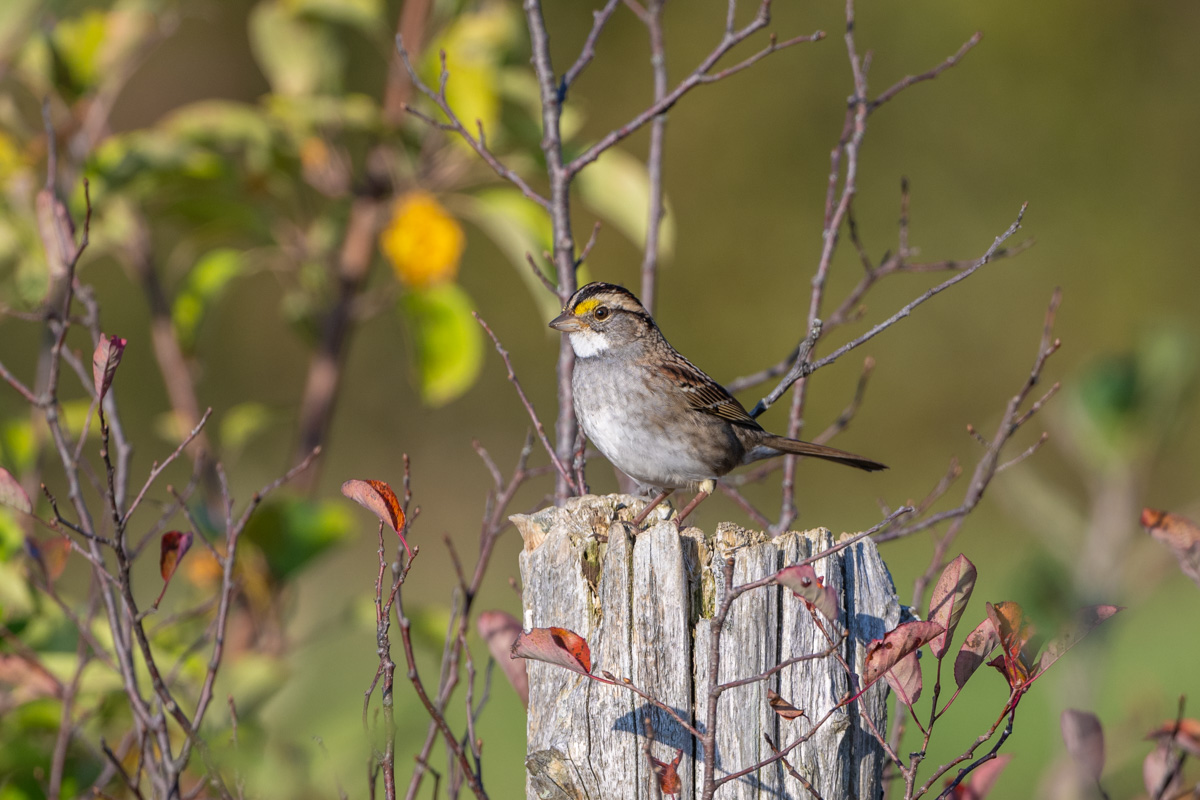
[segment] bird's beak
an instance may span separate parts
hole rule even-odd
[[[575,332],[583,330],[584,326],[581,322],[578,317],[574,316],[569,312],[564,312],[550,322],[548,326],[562,332],[567,333]]]

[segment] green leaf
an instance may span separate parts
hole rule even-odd
[[[54,27],[51,36],[54,51],[65,67],[72,86],[81,91],[94,86],[100,78],[100,57],[107,28],[107,15],[101,10],[89,10],[77,17],[60,20]]]
[[[0,563],[0,621],[8,624],[15,620],[26,618],[35,611],[35,606],[28,582],[24,576],[25,566],[15,561]]]
[[[7,62],[13,54],[26,40],[35,21],[37,12],[41,4],[41,0],[5,0],[0,6],[0,61]]]
[[[251,47],[257,61],[274,92],[295,97],[337,91],[341,83],[344,55],[333,32],[321,22],[304,18],[292,12],[285,3],[264,0],[250,13],[249,28]]]
[[[509,260],[537,303],[540,315],[548,321],[560,312],[560,301],[534,276],[527,260],[527,254],[532,255],[536,264],[554,282],[553,267],[545,262],[542,254],[552,248],[552,226],[548,215],[542,207],[522,195],[519,190],[508,188],[482,190],[473,196],[455,196],[447,199],[448,207],[483,231],[500,249]]]
[[[649,206],[649,178],[644,164],[626,152],[613,148],[601,155],[597,161],[580,172],[576,181],[584,202],[639,247],[645,244]],[[660,258],[670,258],[674,251],[675,229],[669,202],[664,198],[665,214],[661,224],[659,244]]]
[[[190,351],[194,347],[198,328],[206,312],[232,279],[244,272],[245,262],[241,251],[228,248],[221,248],[209,252],[200,258],[188,275],[187,282],[176,298],[172,310],[172,321],[181,345],[185,350]]]
[[[231,452],[240,451],[253,438],[260,433],[274,421],[276,416],[269,407],[261,403],[245,402],[232,407],[222,417],[219,430],[219,439],[224,450]]]
[[[382,30],[383,18],[383,3],[379,0],[283,0],[283,6],[289,12],[296,15],[307,15],[320,18],[324,20],[354,26],[369,34]]]
[[[6,422],[0,430],[0,454],[4,463],[8,465],[14,473],[22,474],[33,465],[37,455],[37,445],[32,423],[27,419],[17,419]]]
[[[257,546],[264,556],[273,578],[280,582],[286,581],[308,565],[318,556],[348,537],[354,528],[350,510],[341,502],[317,502],[301,499],[287,498],[266,503],[255,512],[246,528],[245,535],[248,541]]]
[[[503,140],[499,124],[500,101],[498,81],[499,69],[508,51],[519,41],[521,27],[516,5],[490,2],[478,11],[459,15],[427,50],[419,69],[426,83],[435,87],[439,84],[441,68],[440,53],[444,51],[449,79],[446,86],[446,99],[453,112],[474,135],[477,131],[476,122],[482,122],[491,146]],[[459,136],[450,140],[463,147],[469,147]]]
[[[461,396],[475,383],[483,363],[483,333],[472,315],[473,303],[464,290],[454,282],[408,292],[399,301],[399,311],[407,325],[412,339],[417,382],[424,402],[432,406],[441,406]]]

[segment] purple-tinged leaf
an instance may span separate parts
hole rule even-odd
[[[1174,798],[1180,794],[1182,783],[1180,772],[1175,769],[1177,757],[1174,750],[1167,742],[1161,742],[1147,755],[1143,763],[1143,775],[1144,785],[1151,798]]]
[[[956,685],[960,690],[967,681],[984,662],[990,654],[999,644],[999,637],[991,621],[985,618],[966,638],[956,657],[954,667],[954,674]]]
[[[966,607],[976,582],[977,572],[975,567],[965,556],[960,554],[946,567],[934,588],[931,595],[928,619],[944,626],[946,632],[930,642],[930,649],[934,656],[941,659],[948,650],[955,630]]]
[[[1042,673],[1068,650],[1076,644],[1100,624],[1124,608],[1107,604],[1082,608],[1068,629],[1048,643],[1038,663],[1037,674]]]
[[[512,657],[512,648],[522,629],[520,621],[512,615],[499,610],[489,610],[481,613],[477,619],[477,631],[486,644],[493,659],[501,668],[527,709],[529,690],[526,662]]]
[[[942,625],[929,621],[914,621],[902,624],[884,635],[882,639],[873,640],[868,644],[864,661],[862,689],[866,688],[882,677],[901,660],[944,631]]]
[[[885,680],[903,703],[911,708],[918,700],[922,692],[923,684],[918,652],[914,651],[903,658],[890,670],[884,676]]]
[[[27,514],[32,514],[32,504],[27,494],[15,477],[4,468],[0,468],[0,504],[14,508]]]
[[[107,336],[101,334],[100,340],[93,353],[93,371],[94,387],[98,403],[102,400],[110,387],[127,343],[126,339],[115,336]]]
[[[800,597],[830,620],[838,620],[838,594],[830,587],[826,586],[821,578],[817,576],[812,566],[807,564],[786,567],[774,575],[774,582],[792,591],[796,597]]]
[[[1105,746],[1103,730],[1099,718],[1091,712],[1070,709],[1066,709],[1061,713],[1060,722],[1063,739],[1069,754],[1093,782],[1099,782],[1104,769],[1105,759]]]
[[[956,800],[984,800],[994,786],[1000,774],[1012,759],[1012,754],[1002,754],[980,765],[971,772],[967,779],[958,784],[951,796]],[[953,778],[947,778],[946,783],[952,783]]]

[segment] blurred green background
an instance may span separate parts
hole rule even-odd
[[[981,620],[984,601],[1018,600],[1048,632],[1075,605],[1110,601],[1130,608],[1060,663],[1024,701],[1006,752],[1016,755],[995,796],[1072,796],[1063,781],[1058,715],[1067,706],[1098,712],[1110,738],[1107,787],[1114,798],[1140,792],[1144,731],[1173,715],[1179,694],[1198,695],[1200,593],[1136,524],[1143,504],[1197,516],[1200,438],[1193,387],[1200,360],[1200,301],[1194,235],[1200,204],[1200,7],[1190,2],[955,3],[918,1],[858,4],[858,47],[872,50],[871,93],[936,65],[979,29],[983,42],[953,70],[908,90],[872,116],[861,157],[855,213],[865,249],[876,259],[895,248],[901,177],[911,181],[910,240],[925,261],[977,258],[1030,201],[1020,239],[1037,243],[1018,257],[995,262],[812,380],[805,431],[813,436],[851,399],[864,355],[877,361],[864,406],[836,445],[889,463],[890,471],[870,477],[814,462],[800,465],[798,525],[854,532],[878,521],[881,509],[924,498],[956,455],[969,473],[982,449],[965,431],[973,423],[986,437],[1032,365],[1051,291],[1064,289],[1055,333],[1064,343],[1045,370],[1044,386],[1061,379],[1065,388],[1010,446],[1014,456],[1048,429],[1052,439],[1035,457],[998,477],[955,545],[979,567],[979,583],[963,624]],[[775,54],[741,74],[689,94],[668,116],[665,177],[675,245],[661,272],[657,319],[672,343],[720,381],[753,372],[782,358],[804,333],[810,277],[817,262],[829,161],[852,85],[841,34],[843,5],[776,2],[771,27],[782,38],[823,29],[829,37]],[[452,583],[443,535],[473,564],[489,476],[470,444],[480,441],[508,473],[529,422],[490,343],[482,347],[482,370],[460,397],[435,407],[421,401],[412,318],[394,310],[399,290],[379,253],[365,299],[380,306],[350,338],[344,377],[315,493],[344,506],[337,488],[347,477],[377,478],[399,486],[407,452],[420,516],[409,540],[423,548],[404,595],[417,620],[426,676],[433,681]],[[352,534],[306,566],[279,596],[286,656],[257,672],[237,672],[261,717],[263,744],[250,787],[268,797],[329,796],[337,774],[352,796],[364,796],[361,698],[375,668],[373,624],[361,613],[372,591],[376,558],[372,519],[351,507]],[[154,236],[169,287],[177,290],[204,251],[225,245],[252,264],[208,303],[193,335],[197,394],[219,425],[239,403],[261,403],[265,423],[225,461],[236,496],[242,499],[290,465],[308,357],[304,313],[286,316],[296,284],[278,267],[286,225],[239,230],[210,211],[196,211],[210,229],[191,230],[184,213],[155,221]],[[261,67],[264,40],[303,59],[285,24],[250,33],[257,3],[177,2],[159,9],[172,28],[133,68],[111,107],[112,134],[151,129],[186,105],[215,98],[253,105],[279,87]],[[544,420],[553,419],[556,335],[546,329],[547,304],[488,232],[447,198],[466,235],[457,283],[511,352],[517,373]],[[107,331],[130,338],[118,387],[140,470],[170,450],[158,415],[169,407],[148,343],[146,301],[111,251],[99,247],[82,272],[97,288]],[[592,140],[636,115],[652,97],[646,31],[631,12],[619,9],[572,93],[580,143]],[[321,93],[381,96],[399,3],[361,3],[363,21],[332,21],[310,8],[345,72]],[[523,785],[523,711],[499,675],[479,729],[492,797],[517,797]],[[712,50],[723,30],[724,3],[674,0],[665,12],[666,50],[672,85]],[[36,141],[38,100],[14,55],[0,72],[1,122],[26,172],[45,169]],[[1003,700],[1002,678],[983,673],[939,730],[928,764],[942,763],[990,723]],[[435,5],[430,40],[458,14],[493,14],[506,75],[528,66],[518,3]],[[587,264],[587,277],[637,286],[641,243],[609,219]],[[12,5],[5,53],[107,4],[56,2]],[[909,275],[886,280],[868,296],[865,316],[821,345],[825,353],[917,295],[941,276]],[[593,3],[546,3],[557,71],[573,59],[591,25]],[[495,556],[478,607],[520,611],[512,589],[520,543],[509,530]],[[0,360],[19,375],[32,376],[40,334],[35,325],[0,317]],[[883,548],[903,601],[933,552],[927,535]],[[428,721],[407,686],[399,688],[399,774],[406,777]],[[537,175],[530,116],[515,113],[509,95],[497,123],[526,174]],[[828,310],[856,283],[862,267],[845,239],[831,274]],[[242,166],[226,176],[231,197],[251,205],[279,200]],[[692,520],[709,530],[723,518],[749,523],[731,501],[716,496]],[[771,517],[778,511],[779,483],[770,480],[745,492]],[[323,214],[319,192],[295,193],[295,217],[311,221]],[[546,479],[524,487],[511,510],[537,507],[551,487]],[[615,490],[613,471],[598,457],[587,471],[594,492]],[[15,421],[29,416],[15,392],[1,391],[0,418]],[[602,202],[577,204],[576,237],[585,240]],[[272,161],[267,176],[301,170],[296,157]],[[764,416],[767,428],[786,428],[786,402]],[[471,193],[499,183],[475,169]],[[622,148],[644,159],[644,131]],[[942,503],[954,506],[967,486],[964,476]],[[10,204],[19,193],[13,167],[5,173]],[[411,142],[428,135],[411,119]],[[743,394],[748,407],[768,389]]]

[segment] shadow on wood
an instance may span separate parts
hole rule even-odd
[[[628,522],[646,502],[626,495],[574,497],[566,505],[512,518],[526,543],[520,559],[526,627],[567,627],[589,640],[594,672],[606,671],[627,679],[701,729],[706,712],[712,617],[723,597],[726,571],[732,567],[734,586],[760,579],[836,544],[827,529],[787,533],[775,539],[723,522],[712,536],[694,528],[677,531],[673,522],[661,520],[635,535]],[[527,798],[609,800],[657,797],[653,774],[643,754],[644,718],[649,712],[655,736],[654,757],[667,762],[682,748],[680,799],[698,798],[703,774],[700,746],[686,728],[623,687],[603,684],[553,665],[529,661]],[[783,747],[804,735],[850,690],[850,679],[836,659],[827,657],[793,663],[766,679],[727,690],[718,701],[716,776],[732,774],[771,756],[764,734]],[[802,601],[774,584],[748,592],[732,605],[722,637],[718,673],[722,682],[754,676],[787,659],[828,650],[829,644]],[[880,796],[883,752],[858,714],[868,713],[880,732],[886,730],[886,686],[881,680],[858,701],[835,711],[788,759],[826,800]],[[849,625],[841,655],[859,672],[866,644],[897,625],[900,611],[892,581],[872,542],[865,539],[813,565],[841,599],[843,624]],[[807,798],[809,792],[777,763],[724,785],[716,798]],[[784,720],[767,705],[768,688],[806,713],[802,718]]]

